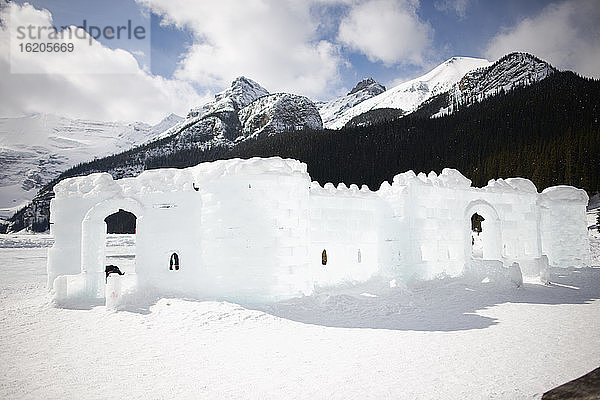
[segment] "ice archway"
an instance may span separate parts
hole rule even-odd
[[[117,212],[121,209],[129,212],[135,215],[137,219],[136,224],[136,231],[139,232],[142,225],[143,217],[143,206],[133,198],[113,198],[105,200],[92,207],[86,214],[82,222],[81,251],[81,272],[87,275],[88,291],[100,290],[103,288],[102,284],[104,277],[106,229],[105,217]]]
[[[481,223],[482,231],[480,235],[482,242],[484,260],[501,260],[502,254],[502,236],[501,232],[500,219],[497,212],[493,206],[484,200],[473,200],[467,206],[464,214],[465,222],[465,257],[468,261],[472,256],[471,239],[471,219],[474,214],[481,215],[484,219]]]

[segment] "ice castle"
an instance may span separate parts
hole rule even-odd
[[[137,177],[114,180],[107,172],[66,179],[55,186],[55,197],[51,203],[51,232],[56,240],[48,255],[48,282],[58,303],[74,300],[96,303],[108,300],[104,271],[105,265],[106,217],[122,209],[136,215],[136,240],[135,273],[114,278],[128,280],[129,289],[137,291],[151,290],[158,294],[252,302],[268,302],[312,293],[315,287],[361,282],[378,275],[392,279],[430,279],[440,276],[456,276],[473,267],[482,265],[502,270],[516,262],[525,275],[539,275],[546,267],[581,267],[589,265],[589,249],[585,213],[588,197],[585,191],[567,186],[556,186],[539,193],[531,181],[521,178],[491,180],[484,188],[471,187],[471,181],[454,169],[444,169],[440,175],[406,172],[395,176],[392,183],[384,182],[376,192],[364,187],[312,183],[305,164],[294,159],[264,158],[221,160],[184,169],[146,170]],[[120,289],[111,288],[113,297],[121,296]],[[172,267],[175,256],[180,268]]]

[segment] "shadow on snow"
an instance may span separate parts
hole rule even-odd
[[[585,268],[583,269],[554,269],[552,276],[552,284],[547,286],[539,284],[526,283],[519,289],[512,284],[488,283],[470,280],[466,277],[441,279],[421,282],[414,282],[402,287],[390,288],[387,281],[373,282],[363,285],[332,290],[320,290],[311,296],[302,297],[263,306],[246,306],[278,317],[304,323],[331,327],[426,331],[450,331],[482,329],[498,324],[498,320],[476,313],[493,306],[505,303],[521,303],[551,305],[568,304],[584,304],[600,298],[600,268]]]

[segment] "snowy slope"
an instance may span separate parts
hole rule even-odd
[[[502,90],[507,91],[519,85],[528,85],[543,79],[557,71],[554,67],[532,55],[525,53],[512,53],[503,57],[487,68],[479,68],[468,73],[456,84],[452,88],[452,95],[458,97],[463,97],[480,100],[495,94]]]
[[[385,92],[386,88],[371,78],[366,78],[359,82],[347,95],[333,99],[327,102],[316,103],[325,127],[330,128],[341,115],[347,110],[366,100]]]
[[[403,83],[341,112],[336,118],[327,120],[325,127],[333,129],[338,129],[342,127],[352,118],[370,110],[382,108],[391,108],[400,109],[406,112],[414,111],[420,104],[432,97],[447,91],[468,72],[477,68],[489,66],[490,62],[484,59],[464,57],[453,57],[426,74],[420,77]],[[328,114],[321,117],[326,121]]]
[[[84,309],[56,309],[48,301],[45,267],[47,247],[51,241],[47,235],[2,235],[0,242],[0,300],[2,361],[0,365],[0,399],[178,399],[197,398],[222,399],[483,399],[509,400],[540,399],[543,392],[597,368],[600,355],[598,322],[600,318],[600,268],[560,270],[550,287],[528,282],[520,289],[461,279],[443,279],[392,288],[385,281],[327,291],[259,310],[233,303],[162,298],[128,311],[110,312],[103,306]],[[109,257],[126,260],[131,240],[108,240]]]
[[[546,78],[557,70],[549,64],[530,54],[514,52],[501,58],[488,67],[476,69],[468,73],[458,82],[453,85],[449,93],[449,105],[435,115],[438,116],[451,113],[455,107],[481,100],[498,93],[502,90],[507,91],[519,86],[528,85]]]
[[[8,216],[33,198],[39,188],[63,171],[76,164],[93,159],[124,151],[144,142],[180,121],[181,117],[171,114],[154,126],[141,123],[103,122],[98,121],[76,120],[45,114],[35,114],[29,116],[14,118],[0,118],[0,216]]]

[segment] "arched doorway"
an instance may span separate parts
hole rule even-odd
[[[127,274],[135,273],[136,249],[136,239],[137,217],[132,213],[123,209],[119,209],[118,211],[108,216],[104,219],[106,226],[105,257],[105,265],[112,265],[117,266],[119,270]]]
[[[471,216],[471,253],[473,258],[483,258],[483,247],[482,222],[486,220],[484,217],[476,213]]]
[[[498,214],[492,205],[482,200],[477,200],[469,203],[465,211],[465,255],[466,259],[475,258],[486,260],[501,260],[501,254],[502,242],[500,222]]]
[[[92,296],[104,298],[105,271],[107,251],[107,237],[110,223],[110,230],[118,230],[112,223],[122,217],[131,218],[130,213],[135,217],[135,236],[140,232],[143,215],[143,207],[137,200],[130,198],[117,198],[103,201],[97,204],[88,211],[82,222],[81,255],[81,271],[86,277],[86,291]],[[133,249],[133,254],[129,254],[130,266],[125,268],[125,272],[135,273],[135,259],[138,251]],[[115,237],[118,244],[131,247],[132,243]]]

